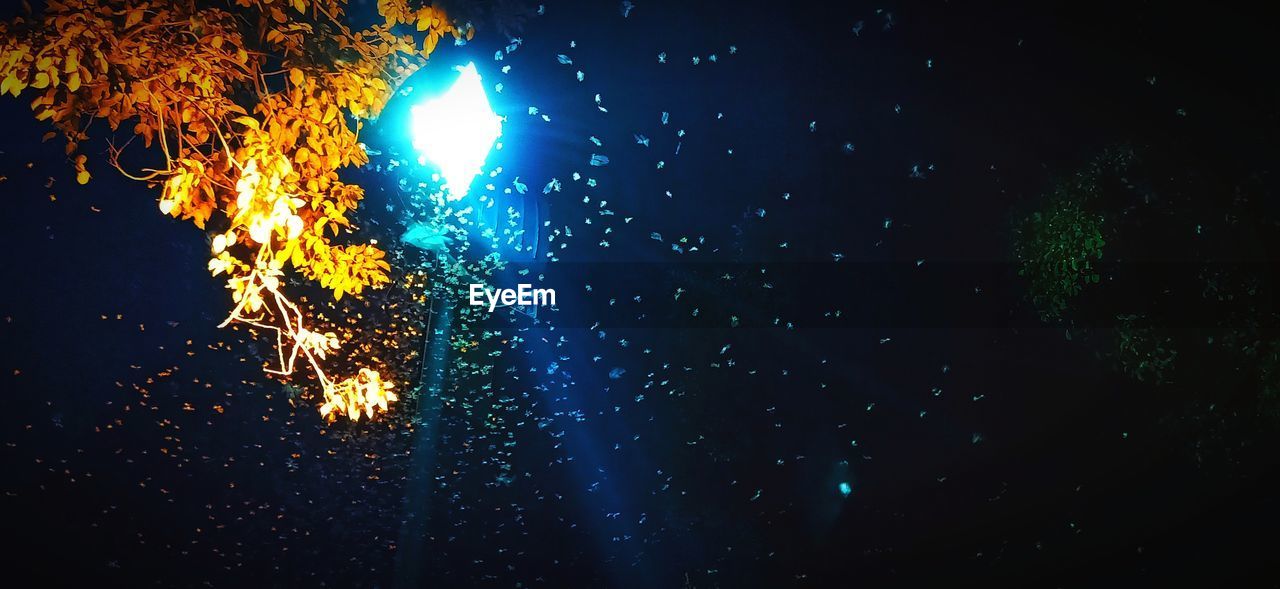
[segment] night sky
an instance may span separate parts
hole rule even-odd
[[[1082,295],[1073,319],[1045,321],[1030,301],[1013,253],[1017,225],[1061,182],[1113,145],[1131,146],[1146,163],[1122,182],[1145,196],[1117,207],[1105,280],[1145,284],[1210,257],[1256,278],[1262,302],[1235,315],[1185,306],[1190,287],[1122,291],[1163,313],[1162,330],[1273,328],[1278,93],[1270,21],[1239,7],[1176,8],[1169,3],[737,3],[613,1],[531,4],[518,29],[479,16],[473,42],[441,47],[411,84],[428,93],[454,65],[475,61],[505,132],[467,198],[489,195],[498,205],[477,217],[493,224],[507,207],[520,212],[523,252],[503,245],[508,282],[541,274],[560,300],[532,318],[497,312],[480,324],[503,335],[470,353],[492,369],[450,372],[438,415],[414,398],[382,421],[326,424],[311,403],[261,373],[271,343],[244,330],[217,329],[230,305],[223,283],[206,273],[208,238],[191,224],[157,214],[156,192],[107,166],[105,126],[85,148],[95,179],[85,186],[23,98],[0,99],[0,189],[3,193],[0,317],[0,451],[6,570],[50,584],[86,580],[109,586],[776,587],[957,585],[1084,586],[1181,582],[1237,587],[1273,570],[1279,419],[1262,405],[1268,372],[1185,349],[1170,384],[1130,379],[1106,352],[1117,314],[1101,296]],[[394,278],[423,261],[421,252],[398,244],[417,182],[431,182],[408,145],[406,91],[364,134],[373,162],[343,177],[365,187],[357,235],[393,250]],[[326,314],[360,313],[362,325],[392,331],[426,316],[399,284]],[[410,391],[424,341],[406,336],[383,354],[400,362]],[[427,472],[415,472],[415,438],[429,417],[439,420]],[[403,522],[424,516],[425,538],[405,539]],[[349,13],[372,20],[375,2],[351,0]]]

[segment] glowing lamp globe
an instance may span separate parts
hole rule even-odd
[[[454,199],[465,196],[474,177],[481,173],[481,167],[495,142],[501,135],[502,118],[492,111],[474,63],[453,68],[461,75],[443,95],[413,107],[411,111],[412,146],[420,153],[419,163],[425,164],[429,161],[437,167],[445,182],[445,188]]]

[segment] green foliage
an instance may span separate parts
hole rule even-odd
[[[1237,360],[1238,370],[1249,376],[1250,384],[1256,384],[1258,393],[1259,413],[1274,418],[1280,417],[1280,339],[1254,327],[1227,330],[1219,344]]]
[[[1120,316],[1120,321],[1116,329],[1116,348],[1115,357],[1121,371],[1126,375],[1140,382],[1146,382],[1158,385],[1166,383],[1172,374],[1178,352],[1172,338],[1161,334],[1152,328],[1139,325],[1140,317],[1134,315]]]
[[[1067,308],[1069,300],[1081,292],[1086,284],[1099,282],[1099,275],[1094,271],[1093,261],[1101,259],[1105,242],[1102,233],[1104,218],[1101,214],[1090,213],[1084,207],[1081,199],[1060,187],[1049,199],[1042,209],[1033,213],[1023,221],[1018,230],[1015,252],[1019,265],[1019,275],[1026,279],[1030,299],[1045,320],[1060,319]]]
[[[1040,207],[1016,225],[1014,251],[1020,274],[1027,282],[1029,298],[1046,321],[1061,319],[1068,308],[1069,301],[1076,296],[1089,284],[1097,284],[1101,278],[1095,263],[1102,258],[1106,242],[1104,235],[1105,216],[1094,209],[1103,192],[1104,179],[1127,169],[1133,159],[1133,149],[1123,147],[1107,149],[1080,171],[1056,184]]]
[[[1024,221],[1020,230],[1016,253],[1019,264],[1019,275],[1026,279],[1031,301],[1046,320],[1059,319],[1067,309],[1069,300],[1081,292],[1085,284],[1096,283],[1101,279],[1092,266],[1094,261],[1101,259],[1105,242],[1102,236],[1103,215],[1087,212],[1079,202],[1069,197],[1056,196],[1042,210],[1034,213]]]

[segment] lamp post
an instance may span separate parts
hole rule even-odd
[[[395,587],[421,587],[421,579],[440,426],[443,390],[454,308],[453,298],[446,287],[437,287],[424,343],[418,389],[418,417],[410,458],[410,469],[406,481],[403,517],[398,545]],[[419,152],[419,163],[437,166],[449,199],[456,200],[464,197],[501,132],[502,119],[492,111],[474,63],[454,68],[460,76],[444,94],[412,107],[410,123],[413,147]],[[447,249],[452,240],[420,227],[410,229],[401,239],[409,244],[424,249],[441,264],[457,262]]]

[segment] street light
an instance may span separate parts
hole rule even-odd
[[[465,196],[474,177],[481,173],[481,167],[494,144],[501,135],[502,118],[492,111],[474,62],[453,68],[461,75],[443,95],[413,107],[411,111],[412,146],[420,153],[419,163],[425,164],[429,161],[437,167],[445,181],[445,187],[453,200]]]

